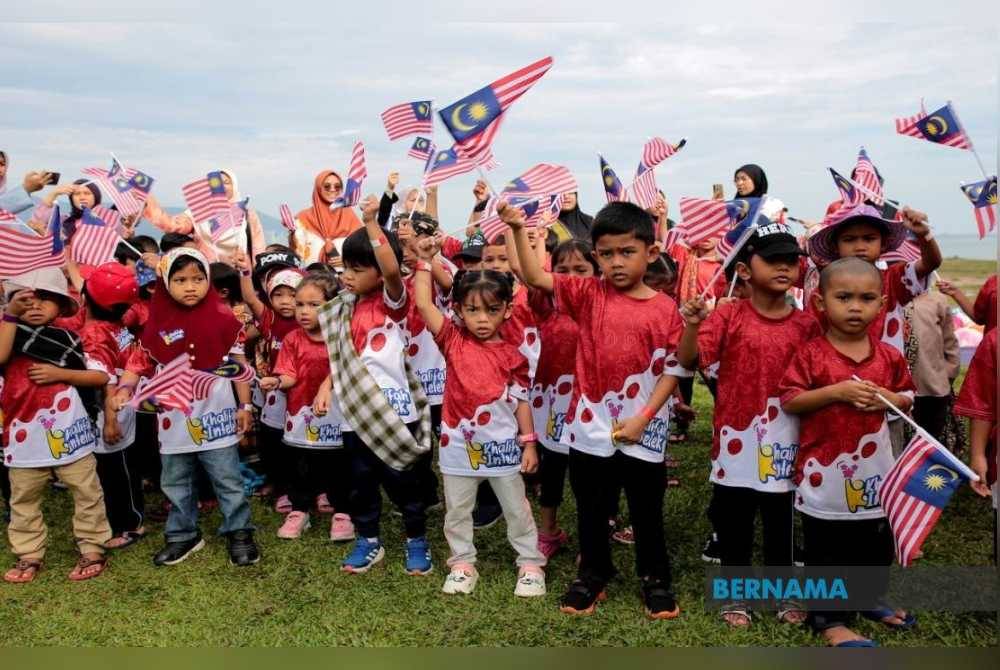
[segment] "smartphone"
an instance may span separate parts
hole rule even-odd
[[[721,183],[713,184],[713,199],[720,200],[724,199],[723,185]]]
[[[54,185],[58,184],[61,175],[57,172],[49,172],[50,176],[47,182],[48,185]]]

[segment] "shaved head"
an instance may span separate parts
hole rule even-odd
[[[873,278],[878,284],[881,291],[882,279],[881,274],[874,264],[857,257],[845,257],[832,262],[823,269],[820,275],[819,288],[820,292],[824,292],[833,280],[842,276],[868,276]]]

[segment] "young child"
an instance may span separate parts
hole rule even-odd
[[[405,571],[412,575],[428,575],[432,570],[430,547],[426,537],[426,511],[415,463],[431,446],[430,416],[420,382],[405,364],[406,336],[402,326],[407,314],[408,300],[400,269],[402,253],[396,236],[381,229],[375,220],[379,202],[371,195],[362,204],[364,228],[352,233],[344,242],[342,253],[344,271],[341,279],[346,292],[324,305],[319,316],[330,355],[331,377],[318,394],[328,394],[331,384],[344,418],[343,440],[351,462],[352,489],[349,512],[358,533],[354,548],[342,564],[343,571],[362,574],[383,559],[385,552],[379,537],[382,487],[402,513],[406,537]]]
[[[230,562],[238,567],[258,563],[260,554],[254,541],[250,507],[244,492],[237,447],[241,434],[251,429],[252,415],[249,385],[245,382],[234,383],[220,376],[202,394],[195,394],[189,415],[177,409],[159,408],[159,436],[162,467],[161,488],[172,504],[165,526],[166,544],[152,559],[156,566],[175,565],[205,546],[198,525],[197,499],[194,482],[196,465],[203,467],[218,500],[223,519],[218,533],[226,536]],[[120,408],[130,399],[139,376],[153,377],[155,366],[167,365],[183,354],[189,356],[192,369],[211,373],[231,359],[246,366],[240,339],[242,326],[209,282],[209,262],[199,251],[183,246],[172,249],[161,260],[158,269],[161,283],[153,294],[149,320],[141,339],[142,351],[133,364],[138,373],[127,370],[118,386],[117,401]],[[233,394],[234,387],[240,404]]]
[[[821,273],[818,291],[812,295],[817,310],[826,318],[826,332],[801,346],[791,361],[778,389],[783,411],[800,417],[799,446],[795,461],[796,509],[801,513],[806,564],[821,566],[889,566],[893,559],[893,539],[879,499],[879,489],[893,463],[886,405],[877,398],[878,393],[904,412],[910,409],[914,390],[904,356],[874,335],[870,327],[884,309],[883,287],[880,272],[866,259],[848,257],[832,262]],[[850,612],[812,611],[808,617],[812,626],[832,646],[875,646],[849,628]],[[890,628],[911,627],[915,619],[905,612],[887,608],[875,616]]]
[[[976,323],[984,327],[984,334],[997,327],[997,311],[998,307],[997,294],[997,274],[995,273],[987,278],[981,287],[974,301],[970,300],[964,293],[950,282],[938,280],[937,285],[939,290],[944,294],[954,299],[965,314]]]
[[[538,465],[535,434],[528,402],[527,360],[499,334],[500,327],[512,314],[513,286],[509,276],[493,271],[460,271],[452,289],[452,304],[463,326],[456,326],[434,305],[430,276],[436,248],[432,240],[422,240],[418,249],[422,260],[416,264],[415,297],[420,313],[443,354],[448,368],[439,455],[446,501],[445,533],[452,554],[447,563],[451,569],[442,589],[446,594],[472,593],[478,580],[472,514],[479,485],[486,480],[495,492],[508,526],[508,539],[517,553],[518,577],[514,594],[524,597],[545,595],[544,558],[537,548],[538,537],[520,472],[534,472]]]
[[[522,273],[528,286],[554,295],[557,306],[575,320],[580,329],[575,369],[575,387],[561,441],[570,447],[568,470],[578,509],[578,529],[581,558],[577,577],[561,600],[561,611],[571,614],[591,614],[616,570],[612,562],[608,534],[608,508],[620,482],[626,493],[636,541],[636,569],[640,579],[646,616],[656,619],[676,618],[680,611],[671,589],[671,570],[664,537],[663,502],[665,491],[663,464],[670,414],[666,402],[676,385],[676,375],[687,374],[677,363],[675,353],[682,329],[676,303],[642,283],[648,264],[659,256],[649,215],[639,207],[625,202],[608,203],[596,216],[592,233],[594,253],[603,277],[574,277],[543,272],[523,226],[524,213],[501,202],[497,210],[512,229]]]
[[[299,327],[284,336],[273,369],[273,375],[262,378],[260,384],[264,391],[282,390],[287,393],[286,413],[283,437],[285,448],[283,458],[290,462],[288,485],[292,510],[277,533],[281,539],[298,539],[311,525],[309,513],[319,495],[324,493],[334,509],[329,535],[332,541],[349,541],[355,538],[353,525],[347,512],[350,489],[350,464],[343,446],[341,413],[335,401],[328,401],[321,416],[313,412],[313,406],[321,387],[329,374],[329,357],[317,315],[319,307],[335,297],[337,290],[336,282],[323,274],[309,274],[298,283],[295,293],[295,318]],[[281,272],[272,277],[272,283],[280,281]]]
[[[799,257],[804,254],[786,225],[775,223],[760,226],[745,244],[736,264],[736,273],[751,287],[750,299],[723,302],[709,316],[704,299],[696,297],[686,303],[680,311],[686,322],[677,357],[684,368],[717,368],[717,385],[710,478],[713,485],[712,515],[724,566],[751,566],[756,518],[760,512],[765,566],[791,566],[793,558],[793,468],[799,441],[797,418],[782,412],[777,389],[790,359],[808,341],[822,333],[814,316],[796,309],[787,302],[787,293],[799,278]],[[751,612],[744,603],[727,603],[721,616],[732,627],[745,627],[751,624]],[[805,612],[789,604],[779,610],[779,621],[802,624]]]
[[[0,365],[4,366],[5,381],[0,397],[3,420],[4,465],[9,469],[11,492],[8,537],[17,560],[13,568],[4,574],[4,580],[13,583],[32,582],[42,568],[48,537],[42,514],[42,499],[53,473],[74,495],[73,534],[81,557],[68,577],[75,581],[93,578],[105,571],[106,559],[104,545],[111,537],[93,452],[97,438],[92,418],[97,409],[93,391],[81,395],[77,389],[92,389],[106,385],[111,377],[89,358],[80,339],[74,333],[51,325],[59,316],[72,316],[79,307],[70,295],[65,275],[57,268],[45,268],[13,277],[5,282],[6,307],[0,327]]]
[[[569,315],[555,308],[551,296],[538,291],[531,291],[529,299],[538,323],[541,346],[539,361],[532,389],[531,402],[533,421],[543,449],[539,468],[541,488],[539,499],[540,525],[538,535],[539,549],[548,560],[568,541],[567,533],[559,526],[557,513],[563,497],[569,449],[561,440],[568,408],[573,395],[574,370],[579,327]],[[557,245],[552,252],[551,263],[554,274],[592,278],[599,272],[589,243],[582,240],[568,240]]]

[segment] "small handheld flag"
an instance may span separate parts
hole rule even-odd
[[[135,169],[126,169],[112,154],[112,163],[110,169],[106,170],[95,167],[83,168],[82,173],[95,178],[96,182],[107,192],[120,212],[135,215],[141,213],[155,180],[147,174]]]
[[[842,207],[852,207],[862,204],[865,198],[863,194],[847,179],[832,168],[828,168],[836,186],[841,193],[842,201]]]
[[[421,133],[431,134],[433,125],[431,100],[402,103],[391,107],[381,114],[382,121],[390,141],[409,135]]]
[[[615,202],[627,200],[627,193],[620,180],[606,160],[599,154],[602,183],[606,194],[607,202]]]
[[[530,227],[537,225],[543,212],[539,212],[539,200],[569,192],[575,192],[578,188],[576,180],[566,167],[554,164],[542,163],[533,167],[526,172],[510,181],[502,190],[498,199],[493,201],[478,224],[489,242],[506,229],[495,209],[496,201],[502,197],[512,206],[519,207],[523,210],[527,220],[526,224]]]
[[[416,137],[413,144],[407,153],[408,156],[416,159],[426,161],[433,151],[433,144],[430,139],[423,137]]]
[[[293,216],[290,209],[287,204],[281,204],[279,209],[280,213],[280,219],[283,226],[285,228],[291,232],[295,232],[296,228]]]
[[[424,189],[438,184],[452,177],[470,172],[477,168],[477,160],[459,156],[454,146],[450,149],[438,151],[428,160],[423,180]],[[487,151],[482,157],[482,162],[479,166],[485,169],[488,163],[494,161],[492,151]]]
[[[661,138],[655,137],[646,142],[631,190],[634,195],[636,204],[645,209],[649,209],[655,205],[659,192],[655,179],[654,168],[667,158],[673,155],[686,144],[686,139],[682,139],[677,145],[671,145]]]
[[[8,278],[39,269],[51,267],[62,267],[65,263],[65,254],[61,247],[57,247],[52,235],[40,236],[33,232],[25,233],[7,226],[0,226],[0,278]]]
[[[209,173],[204,177],[182,187],[183,196],[195,222],[207,221],[225,211],[229,205],[220,171],[214,171]]]
[[[978,230],[979,238],[982,239],[997,226],[997,215],[996,211],[998,200],[997,187],[998,181],[995,175],[985,180],[968,184],[961,184],[961,189],[973,206]]]
[[[860,186],[871,194],[869,198],[875,206],[881,205],[883,200],[882,184],[874,166],[863,147],[861,147],[853,174],[853,180],[857,182]]]
[[[47,226],[47,232],[52,238],[52,253],[57,254],[63,251],[64,245],[62,230],[60,211],[58,206],[54,204]]]
[[[896,131],[900,134],[948,146],[966,150],[972,149],[972,142],[961,125],[950,101],[945,106],[929,114],[923,113],[910,117],[896,119]]]
[[[96,266],[114,260],[114,252],[120,240],[118,229],[120,215],[116,211],[97,206],[90,209],[84,209],[76,232],[72,239],[71,258],[79,264]]]
[[[162,408],[178,410],[189,416],[191,412],[191,403],[193,396],[193,371],[190,365],[190,360],[187,354],[182,354],[165,365],[137,389],[135,394],[128,404],[134,408],[138,408],[143,402],[148,400]]]
[[[361,191],[364,180],[367,176],[364,147],[363,142],[357,141],[354,146],[343,194],[331,204],[331,208],[350,207],[357,205],[361,198]]]

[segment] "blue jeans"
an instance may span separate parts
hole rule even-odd
[[[228,447],[180,454],[162,454],[161,488],[172,505],[165,527],[166,542],[181,542],[191,540],[200,535],[198,524],[198,499],[195,481],[195,463],[200,462],[210,481],[218,500],[223,520],[218,532],[223,535],[239,530],[253,530],[249,503],[244,493],[242,477],[240,473],[238,451],[236,445]]]

